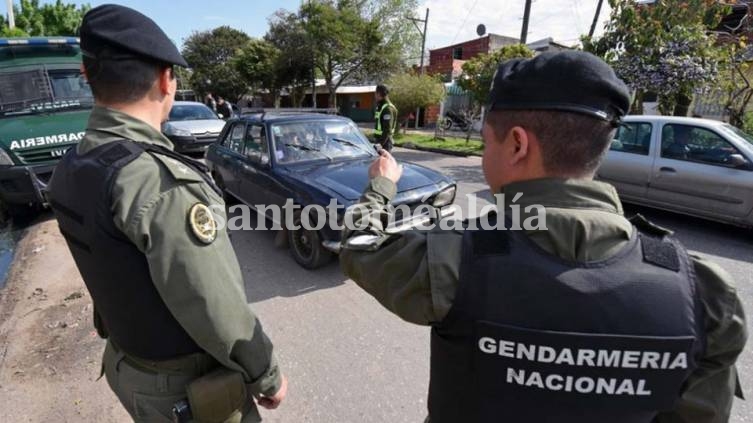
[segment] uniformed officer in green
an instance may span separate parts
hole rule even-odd
[[[667,231],[640,218],[627,220],[614,187],[592,180],[601,159],[630,103],[629,91],[602,60],[583,52],[546,53],[531,59],[517,59],[501,64],[494,79],[483,134],[485,145],[482,170],[494,195],[504,194],[503,214],[488,217],[510,229],[511,201],[520,207],[523,223],[542,205],[545,211],[545,229],[538,224],[519,230],[476,229],[482,219],[463,222],[466,228],[413,230],[393,235],[385,231],[401,170],[391,155],[384,151],[369,170],[371,179],[358,207],[349,209],[357,226],[366,230],[345,231],[340,259],[343,271],[385,307],[408,322],[432,327],[429,419],[433,422],[555,421],[560,422],[728,422],[735,394],[742,395],[734,365],[748,338],[743,308],[729,274],[716,264],[687,252]]]
[[[174,66],[188,66],[176,48],[155,22],[137,11],[117,5],[103,5],[86,13],[80,31],[84,60],[83,69],[96,99],[84,139],[61,160],[50,183],[49,197],[59,225],[94,302],[96,329],[107,341],[103,359],[103,371],[110,386],[135,422],[170,422],[177,413],[182,421],[260,422],[257,405],[274,410],[286,396],[287,383],[275,359],[272,345],[247,303],[244,284],[236,256],[225,229],[218,226],[218,213],[224,219],[224,201],[202,164],[175,154],[171,142],[160,133],[160,126],[170,112],[176,90]]]
[[[377,102],[375,112],[375,119],[374,142],[386,150],[391,151],[393,147],[393,138],[397,126],[398,112],[397,108],[389,101],[389,90],[387,86],[379,84],[376,89],[375,96]]]

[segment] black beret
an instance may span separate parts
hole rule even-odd
[[[541,54],[531,59],[513,59],[500,64],[494,78],[490,92],[489,110],[557,110],[584,114],[608,121],[617,125],[630,108],[631,98],[629,90],[623,81],[617,77],[612,68],[599,58],[589,53],[578,51],[566,51]]]
[[[95,59],[106,59],[99,56],[103,48],[109,47],[117,49],[119,53],[106,58],[112,60],[139,59],[150,60],[185,67],[189,67],[174,44],[156,23],[146,16],[132,9],[123,6],[107,4],[92,9],[85,15],[80,29],[81,47],[84,54]]]

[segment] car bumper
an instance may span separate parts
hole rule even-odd
[[[5,203],[11,205],[21,205],[44,204],[47,202],[46,190],[56,164],[48,164],[50,165],[30,166],[16,166],[0,167],[0,198]]]
[[[434,209],[437,213],[428,213],[410,217],[406,219],[396,222],[384,230],[390,234],[395,234],[415,228],[420,227],[434,223],[444,219],[451,218],[455,215],[455,208],[447,206],[440,209]],[[341,249],[341,241],[328,240],[322,242],[322,246],[326,249],[334,253],[339,253]]]
[[[213,143],[217,140],[217,137],[175,136],[167,136],[173,144],[176,152],[183,153],[194,153],[203,152]]]

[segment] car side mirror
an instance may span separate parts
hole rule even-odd
[[[730,167],[737,168],[741,168],[745,167],[746,169],[749,163],[746,159],[745,157],[740,154],[732,154],[728,156],[727,163]]]
[[[270,161],[270,158],[268,154],[264,153],[263,153],[259,155],[259,163],[265,166],[269,165]]]

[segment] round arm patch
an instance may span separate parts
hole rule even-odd
[[[217,224],[208,206],[202,203],[198,203],[193,205],[189,211],[188,217],[189,225],[195,237],[201,242],[205,244],[210,244],[217,238]]]

